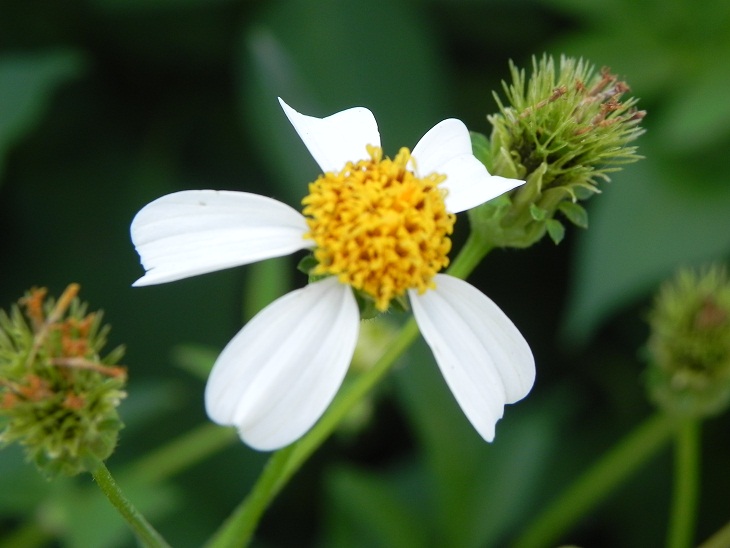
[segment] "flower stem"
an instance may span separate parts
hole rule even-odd
[[[396,361],[413,343],[419,332],[415,321],[412,316],[406,323],[390,347],[372,367],[345,385],[323,416],[307,434],[295,443],[273,454],[267,463],[266,467],[249,494],[214,535],[208,544],[209,548],[222,548],[245,546],[249,543],[262,514],[271,502],[314,451],[320,447],[350,410],[382,379]],[[472,232],[447,271],[450,275],[463,279],[468,276],[492,248]]]
[[[92,474],[96,482],[100,489],[130,526],[143,546],[151,548],[161,548],[169,546],[162,537],[123,494],[104,463],[100,462]]]
[[[687,548],[693,545],[698,498],[699,484],[700,428],[700,423],[695,419],[687,418],[679,421],[675,433],[675,456],[673,496],[667,542],[667,548]]]
[[[476,267],[491,250],[493,247],[486,243],[480,235],[475,231],[471,231],[467,239],[459,253],[447,269],[447,273],[458,278],[465,279]]]
[[[585,472],[531,523],[513,545],[517,548],[528,548],[554,545],[561,535],[633,473],[650,458],[658,452],[670,438],[673,426],[672,420],[664,414],[656,414],[648,419],[622,440],[589,469]]]

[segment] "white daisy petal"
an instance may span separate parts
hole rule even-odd
[[[490,175],[482,163],[472,155],[455,157],[442,166],[438,172],[447,175],[447,179],[440,186],[448,191],[445,200],[445,204],[448,211],[452,213],[457,213],[471,209],[488,201],[525,183],[523,180],[513,179]]]
[[[313,246],[312,242],[302,237],[308,230],[304,217],[290,206],[267,197],[242,192],[202,190],[179,192],[164,196],[145,206],[135,217],[131,226],[132,239],[147,273],[133,285],[142,286],[163,283],[284,255]]]
[[[325,118],[318,118],[301,114],[286,104],[280,97],[280,103],[285,113],[309,151],[323,172],[339,172],[347,163],[369,158],[366,146],[370,145],[380,147],[380,136],[375,118],[369,110],[363,107],[357,107],[342,111]]]
[[[420,331],[431,348],[444,378],[468,419],[485,440],[490,441],[494,438],[496,422],[502,417],[504,404],[517,402],[528,393],[534,383],[535,375],[534,359],[526,341],[508,317],[488,298],[477,289],[464,281],[448,275],[440,274],[435,277],[436,289],[420,295],[414,290],[409,291],[410,300]]]
[[[415,162],[416,174],[422,178],[433,172],[443,173],[442,166],[454,158],[466,155],[472,155],[471,139],[467,128],[464,123],[457,119],[447,119],[438,123],[421,138],[412,151],[412,156]]]
[[[442,187],[448,191],[445,201],[448,212],[456,213],[470,209],[496,197],[524,183],[524,181],[490,175],[482,163],[473,155],[471,141],[467,127],[458,119],[447,119],[436,125],[424,135],[413,150],[414,165],[416,174],[421,177],[434,173],[447,175]]]
[[[206,410],[211,419],[220,424],[236,426],[243,441],[252,447],[262,450],[273,450],[290,444],[311,428],[330,403],[342,382],[353,354],[359,330],[359,310],[351,289],[331,277],[284,295],[256,315],[229,343],[218,358],[210,375],[205,392]]]

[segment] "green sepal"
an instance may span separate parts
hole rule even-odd
[[[311,271],[319,264],[312,254],[308,254],[299,261],[296,268],[301,272],[309,276]]]
[[[534,204],[530,204],[530,214],[532,218],[536,221],[542,221],[546,219],[548,215],[548,211],[539,207],[533,203]]]
[[[547,231],[550,237],[556,245],[560,243],[563,239],[565,234],[565,229],[562,223],[554,219],[548,219],[545,223]]]

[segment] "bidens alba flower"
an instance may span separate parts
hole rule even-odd
[[[408,297],[417,323],[458,403],[484,440],[491,441],[505,404],[520,400],[529,392],[535,377],[534,360],[528,345],[515,326],[493,302],[465,281],[438,272],[447,265],[454,214],[474,207],[524,183],[490,175],[473,155],[469,134],[462,121],[446,119],[427,132],[411,152],[402,148],[394,159],[383,158],[376,121],[369,109],[354,108],[320,119],[298,113],[280,100],[284,111],[323,172],[309,187],[302,214],[279,201],[250,193],[206,190],[178,192],[155,200],[138,213],[131,226],[132,239],[147,272],[135,286],[158,284],[312,248],[317,265],[312,273],[323,278],[277,299],[252,319],[225,348],[214,365],[205,392],[206,409],[213,422],[236,426],[244,443],[261,450],[272,450],[290,444],[310,429],[329,405],[346,374],[358,337],[360,314],[356,294],[384,312],[392,299]]]

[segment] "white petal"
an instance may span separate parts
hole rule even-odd
[[[145,206],[135,217],[131,226],[132,239],[147,273],[133,285],[140,286],[162,283],[285,255],[312,246],[312,242],[303,238],[308,229],[304,217],[290,206],[267,197],[242,192],[202,190],[179,192],[164,196]]]
[[[351,289],[331,277],[285,295],[261,311],[233,338],[217,359],[206,386],[205,399],[207,412],[211,419],[220,424],[237,426],[242,440],[256,449],[273,450],[292,443],[312,427],[330,403],[342,382],[353,354],[359,330],[359,311]]]
[[[473,154],[468,128],[458,119],[448,119],[439,123],[426,133],[414,148],[413,153],[416,175],[423,177],[435,172],[447,176],[442,186],[448,191],[445,202],[448,212],[457,213],[475,207],[523,184],[524,181],[490,175],[485,167]]]
[[[367,145],[380,147],[380,136],[375,118],[369,110],[363,107],[357,107],[342,111],[322,119],[301,114],[286,104],[280,97],[280,103],[285,113],[309,151],[323,172],[337,172],[343,169],[347,162],[356,162],[360,160],[370,158],[366,149]]]
[[[409,291],[411,305],[420,330],[431,349],[446,381],[468,419],[485,440],[490,441],[494,438],[496,422],[502,417],[504,404],[517,402],[528,393],[534,383],[535,375],[534,359],[526,341],[508,317],[488,298],[477,289],[464,281],[448,275],[438,274],[435,279],[437,288],[420,295],[414,290]]]

